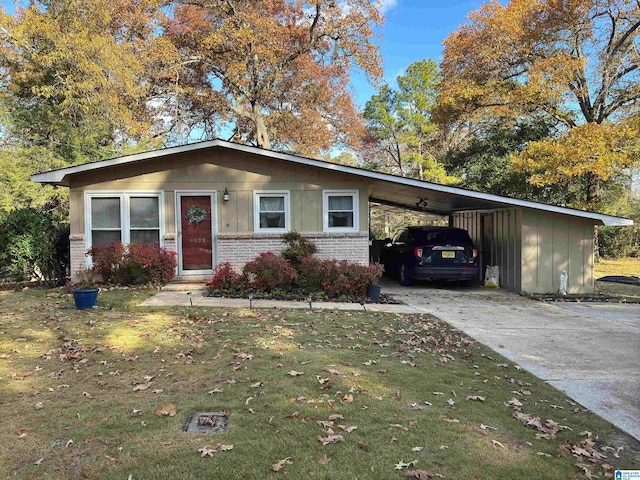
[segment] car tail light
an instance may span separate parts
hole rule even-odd
[[[416,247],[415,249],[414,247],[414,254],[416,258],[422,257],[423,251],[424,250],[420,247]]]
[[[473,258],[477,258],[478,256],[478,250],[477,248],[473,248],[472,258],[473,256]]]

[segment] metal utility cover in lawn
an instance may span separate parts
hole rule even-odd
[[[208,433],[223,432],[227,430],[228,416],[228,412],[197,412],[188,417],[183,427],[183,431],[194,433]]]

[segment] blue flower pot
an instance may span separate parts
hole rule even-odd
[[[96,305],[98,295],[99,291],[99,287],[94,289],[78,290],[72,290],[76,309],[81,310],[92,308]]]

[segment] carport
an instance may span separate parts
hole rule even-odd
[[[568,293],[592,293],[595,287],[594,274],[594,227],[598,225],[615,226],[634,225],[632,220],[580,210],[523,200],[372,172],[367,176],[376,177],[369,185],[369,198],[370,202],[448,217],[450,226],[466,229],[480,250],[482,270],[488,265],[499,265],[501,287],[517,292],[540,293],[558,292],[560,274],[566,270],[568,277]]]

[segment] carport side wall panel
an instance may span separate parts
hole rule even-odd
[[[500,266],[500,283],[503,288],[514,291],[521,291],[521,238],[520,227],[522,223],[522,209],[518,208],[512,209],[487,210],[468,212],[459,212],[453,215],[453,226],[467,230],[475,244],[482,250],[482,238],[481,215],[490,215],[492,219],[491,244],[490,248],[492,264]],[[483,280],[485,272],[480,272]]]
[[[561,272],[566,270],[568,277],[568,293],[582,294],[594,292],[593,268],[593,225],[590,221],[568,216],[528,209],[523,209],[522,244],[522,291],[530,293],[554,293],[559,290]]]

